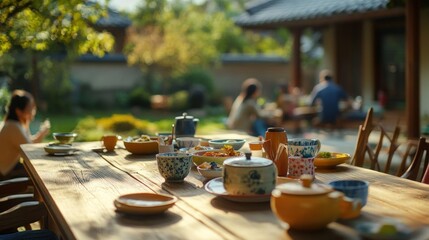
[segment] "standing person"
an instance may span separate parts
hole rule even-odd
[[[324,69],[319,74],[319,83],[314,87],[310,97],[311,97],[311,105],[316,105],[316,103],[320,102],[322,109],[319,115],[319,120],[318,124],[336,124],[338,118],[340,114],[339,104],[341,100],[347,100],[347,95],[343,89],[332,81],[332,76],[329,70]]]
[[[50,124],[47,119],[41,126],[39,131],[35,135],[31,135],[30,128],[30,124],[33,120],[36,113],[36,105],[33,96],[29,93],[23,90],[15,90],[12,94],[10,102],[6,110],[6,114],[4,122],[0,124],[0,178],[7,178],[19,176],[25,176],[25,170],[19,161],[20,157],[20,145],[27,143],[37,143],[42,141],[49,132],[50,128]]]
[[[257,103],[257,99],[260,94],[262,86],[258,80],[253,78],[249,78],[244,81],[242,85],[242,89],[240,93],[235,100],[232,106],[230,114],[227,121],[227,126],[231,129],[241,130],[255,136],[264,136],[267,126],[263,118],[264,114],[261,108]]]

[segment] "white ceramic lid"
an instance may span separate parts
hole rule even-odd
[[[281,184],[277,186],[276,185],[276,189],[280,191],[281,193],[293,195],[314,195],[325,194],[333,191],[333,189],[330,185],[322,184],[312,183],[312,179],[313,180],[311,175],[303,175],[300,182],[292,182]]]
[[[228,159],[224,161],[224,165],[228,166],[239,167],[253,167],[251,168],[258,167],[264,167],[272,165],[274,163],[270,160],[265,158],[257,157],[253,157],[252,158],[251,153],[245,153],[245,156],[236,157]]]

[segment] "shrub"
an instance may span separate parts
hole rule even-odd
[[[75,132],[80,133],[77,140],[82,141],[99,141],[104,134],[115,134],[127,136],[131,136],[145,134],[154,135],[157,131],[157,126],[154,124],[145,120],[140,120],[131,115],[125,114],[115,114],[110,117],[96,119],[91,116],[85,118],[79,121],[76,127]]]
[[[141,120],[137,119],[133,116],[128,114],[115,114],[110,117],[105,118],[101,118],[97,120],[97,125],[101,126],[105,130],[110,131],[116,133],[123,133],[131,135],[136,134],[154,134],[157,130],[156,125],[145,120]]]
[[[130,106],[139,106],[145,108],[150,108],[150,104],[151,104],[150,100],[151,94],[143,87],[137,87],[130,94],[128,102]]]
[[[173,110],[184,110],[188,108],[188,93],[185,91],[178,91],[170,96],[169,101],[169,108]]]

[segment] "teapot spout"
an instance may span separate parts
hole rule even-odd
[[[360,200],[358,199],[353,199],[344,196],[340,201],[340,218],[343,219],[350,219],[355,218],[359,216],[361,212],[362,204]]]

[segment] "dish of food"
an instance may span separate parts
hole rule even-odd
[[[254,202],[252,203],[261,202],[269,202],[270,200],[271,194],[257,195],[236,195],[228,194],[225,189],[223,184],[223,180],[222,177],[218,177],[213,179],[206,183],[205,188],[206,191],[217,196],[219,196],[228,200],[236,202]]]
[[[215,162],[205,162],[197,166],[197,169],[200,174],[204,177],[208,179],[216,178],[217,177],[221,177],[222,175],[223,168]]]
[[[177,200],[175,196],[166,195],[162,194],[148,193],[135,193],[133,194],[129,194],[123,195],[114,200],[114,204],[118,212],[130,214],[140,214],[147,215],[163,213],[168,209],[174,205]]]
[[[197,166],[205,162],[214,162],[220,165],[222,165],[224,161],[225,160],[229,158],[240,156],[244,156],[243,152],[235,151],[232,147],[232,146],[227,145],[221,149],[209,150],[204,151],[200,151],[193,153],[193,161],[196,166]]]
[[[326,152],[321,152],[315,157],[314,161],[314,165],[319,168],[333,168],[340,164],[344,163],[348,160],[350,159],[350,154],[346,153]]]
[[[134,154],[154,154],[158,153],[158,143],[157,138],[152,138],[146,135],[140,135],[142,136],[134,137],[129,137],[124,140],[125,149]]]

